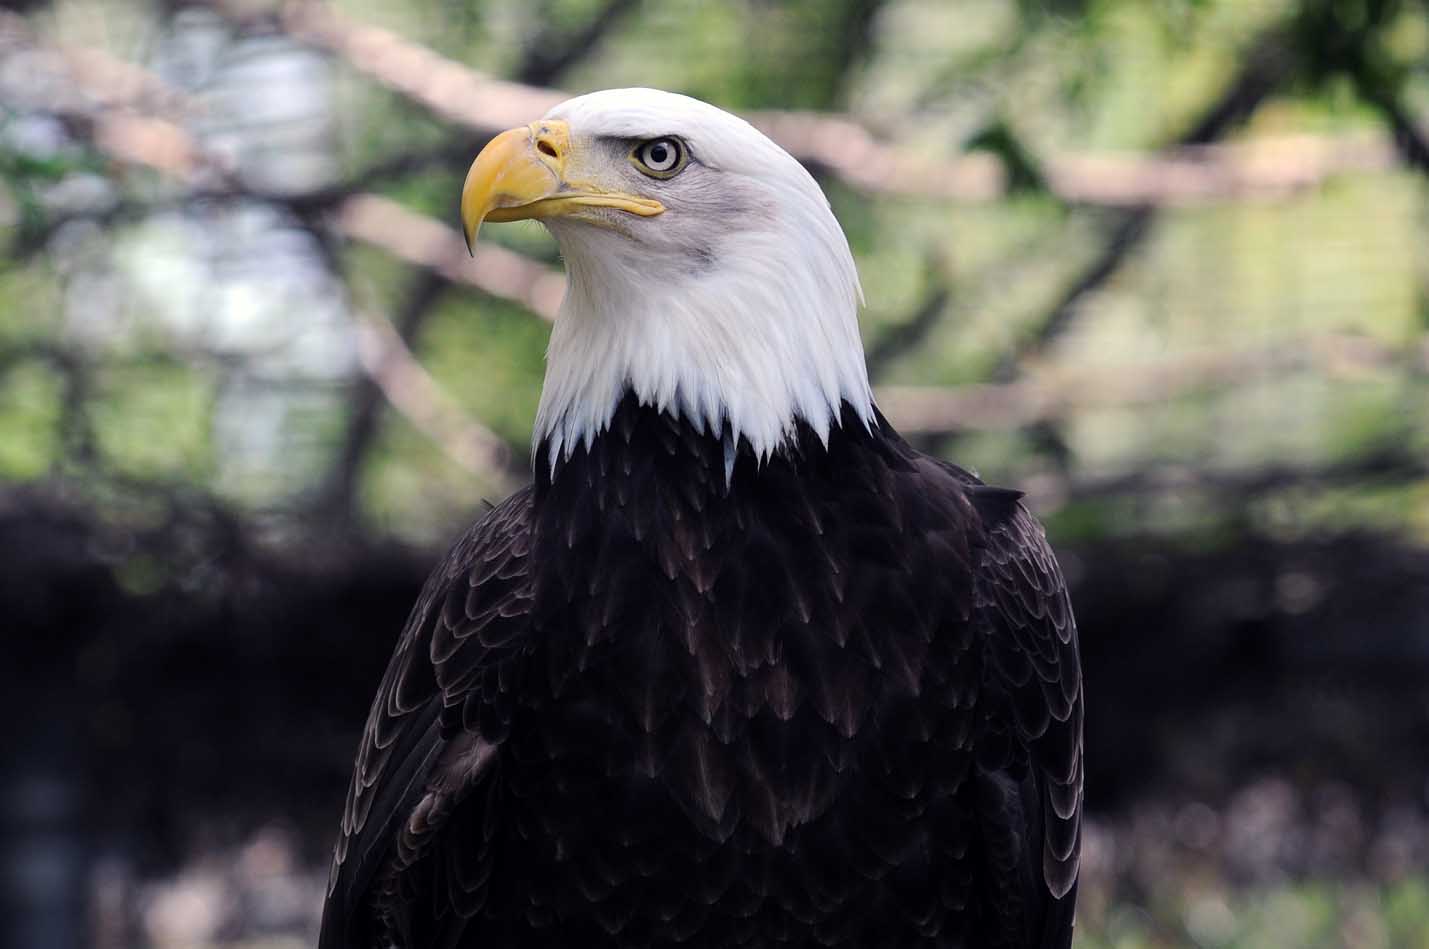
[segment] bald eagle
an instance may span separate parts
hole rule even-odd
[[[552,334],[534,437],[534,483],[484,513],[434,571],[414,607],[370,710],[346,799],[323,918],[321,947],[621,947],[632,946],[1068,947],[1072,936],[1083,792],[1083,701],[1075,624],[1059,565],[1018,495],[909,447],[874,406],[855,317],[863,296],[847,241],[817,183],[796,160],[743,120],[690,97],[630,88],[582,96],[492,140],[472,163],[460,200],[469,243],[483,221],[542,220],[559,243],[570,282]]]

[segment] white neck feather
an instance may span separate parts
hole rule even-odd
[[[714,235],[703,253],[658,255],[589,226],[553,227],[566,261],[569,283],[550,341],[547,371],[534,433],[536,447],[547,442],[552,466],[607,428],[616,406],[628,389],[643,402],[682,417],[703,430],[719,432],[728,424],[735,445],[742,436],[762,460],[778,449],[802,419],[826,442],[845,401],[867,426],[872,424],[873,405],[856,318],[862,295],[848,243],[817,186],[810,178],[802,201],[784,201],[725,235]]]

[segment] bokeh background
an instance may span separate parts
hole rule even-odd
[[[1429,56],[1429,5],[1419,0],[457,0],[191,3],[157,0],[7,2],[0,11],[0,659],[0,944],[28,947],[285,947],[311,944],[340,800],[366,704],[426,570],[483,504],[522,483],[560,269],[554,245],[537,225],[489,227],[473,262],[456,232],[456,197],[466,166],[492,132],[533,119],[566,93],[639,83],[688,92],[750,116],[818,175],[853,243],[869,301],[862,326],[881,406],[914,442],[1027,492],[1062,555],[1080,618],[1089,698],[1090,765],[1078,947],[1429,947]]]

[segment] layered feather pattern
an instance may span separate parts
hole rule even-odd
[[[398,644],[365,730],[337,847],[322,946],[631,946],[1066,947],[1070,942],[1082,805],[1082,696],[1075,627],[1061,574],[1037,524],[1010,493],[986,488],[966,473],[913,452],[879,417],[869,426],[850,408],[826,440],[806,426],[767,460],[726,433],[691,425],[626,396],[603,433],[565,458],[537,458],[538,483],[485,514],[429,581]]]

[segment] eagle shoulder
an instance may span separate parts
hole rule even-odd
[[[983,728],[978,740],[978,762],[991,787],[1020,771],[1016,761],[1026,758],[1028,775],[988,795],[1005,818],[1021,825],[1026,858],[1040,883],[1033,896],[1045,909],[1040,945],[1065,945],[1070,941],[1072,908],[1078,879],[1083,797],[1083,692],[1077,629],[1064,577],[1041,525],[1022,502],[1023,492],[989,485],[957,466],[923,456],[924,470],[939,490],[963,495],[976,517],[972,526],[974,538],[973,616],[984,637]]]
[[[518,491],[480,517],[455,544],[429,578],[402,631],[367,717],[346,799],[332,865],[320,939],[320,949],[366,943],[374,904],[402,900],[402,874],[430,848],[458,802],[470,795],[494,766],[496,747],[510,722],[511,673],[527,638],[531,600],[529,558],[533,503],[530,488]],[[453,867],[446,890],[459,913],[474,913],[484,895],[480,867]],[[479,852],[466,858],[479,864]]]

